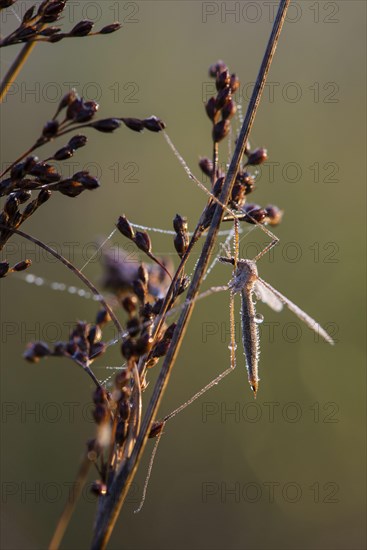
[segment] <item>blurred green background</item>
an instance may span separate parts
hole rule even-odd
[[[140,499],[149,457],[149,449],[110,542],[110,548],[142,549],[353,550],[365,548],[365,254],[365,26],[366,4],[359,1],[315,2],[301,1],[291,6],[251,137],[252,147],[267,146],[270,162],[262,167],[253,200],[263,205],[273,202],[285,210],[284,222],[275,230],[281,241],[273,256],[262,258],[259,274],[331,330],[338,344],[333,348],[319,341],[289,312],[275,313],[260,305],[265,321],[262,327],[259,395],[255,403],[247,381],[241,345],[237,349],[238,370],[167,425],[157,456],[145,505],[140,515],[132,514]],[[113,20],[123,21],[123,28],[116,35],[37,45],[1,110],[2,163],[11,162],[33,142],[72,82],[82,96],[100,101],[100,117],[158,115],[166,122],[168,134],[198,176],[197,158],[211,154],[210,125],[202,106],[213,85],[206,73],[210,64],[222,58],[241,79],[244,113],[271,28],[276,2],[84,2],[72,3],[62,22],[68,30],[80,19],[96,19],[96,29]],[[67,361],[49,360],[33,367],[20,357],[27,341],[61,339],[76,319],[93,321],[97,305],[90,301],[11,277],[1,282],[2,494],[2,549],[46,549],[75,476],[85,442],[95,432],[90,417],[91,385],[82,371]],[[57,195],[24,226],[25,230],[59,248],[79,266],[83,265],[95,241],[110,234],[117,216],[124,213],[135,223],[169,229],[177,212],[188,217],[192,229],[206,201],[202,192],[189,181],[161,135],[131,133],[124,127],[111,136],[88,132],[89,144],[65,165],[65,176],[84,168],[101,177],[102,188],[73,200]],[[177,407],[229,365],[228,295],[215,295],[198,303],[161,409],[162,415]],[[33,261],[33,273],[51,281],[80,285],[65,269],[17,238],[12,238],[4,256],[11,261],[29,256]],[[89,548],[96,501],[86,490],[70,524],[61,548]],[[114,346],[93,368],[101,381],[113,372],[105,367],[122,363],[118,346]],[[241,241],[242,256],[254,256],[255,242],[264,245],[267,239],[257,228]],[[171,237],[152,233],[154,252],[168,255],[174,251]],[[231,275],[227,266],[219,266],[209,277],[205,285],[225,284]],[[10,65],[18,48],[6,48],[2,55],[2,74]],[[102,274],[99,263],[92,261],[85,273],[98,283]],[[8,10],[3,18],[3,34],[15,26],[15,15]],[[41,159],[56,150],[61,142],[41,152]],[[221,148],[221,161],[228,161],[227,142]],[[113,243],[125,246],[124,239],[114,236]],[[158,369],[152,372],[149,396]]]

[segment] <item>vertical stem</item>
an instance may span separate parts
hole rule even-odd
[[[120,511],[138,467],[149,435],[151,425],[156,415],[169,379],[170,374],[185,333],[194,305],[193,301],[198,292],[212,253],[221,221],[224,214],[223,207],[217,205],[191,284],[188,291],[187,298],[175,330],[170,347],[164,361],[143,421],[142,426],[132,453],[130,457],[126,459],[121,468],[117,473],[108,495],[101,497],[98,509],[91,550],[100,550],[105,548],[111,535]],[[256,115],[260,100],[286,15],[290,0],[280,0],[277,14],[248,107],[235,150],[224,184],[220,199],[221,203],[226,205],[230,196],[250,132]]]
[[[26,43],[14,61],[6,74],[3,79],[0,85],[0,103],[2,103],[8,93],[9,89],[16,79],[23,66],[36,44],[36,41],[31,41]]]

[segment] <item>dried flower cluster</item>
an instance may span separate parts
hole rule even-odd
[[[195,244],[210,225],[225,179],[225,173],[219,168],[217,144],[232,132],[231,123],[236,112],[236,104],[233,96],[240,85],[236,74],[230,74],[223,61],[210,66],[209,74],[216,80],[217,95],[209,99],[205,108],[212,125],[213,158],[204,157],[198,162],[203,174],[212,182],[210,197],[193,234],[189,235],[187,218],[177,213],[173,220],[174,235],[172,243],[180,261],[174,274],[172,264],[153,255],[150,235],[145,231],[137,231],[125,215],[119,217],[116,226],[120,233],[131,242],[156,265],[146,265],[127,261],[122,252],[117,258],[114,250],[105,251],[103,255],[104,273],[104,286],[114,293],[125,315],[124,337],[120,347],[125,366],[116,377],[111,391],[103,387],[94,379],[97,387],[94,394],[94,416],[97,426],[96,438],[88,443],[88,450],[96,464],[99,475],[92,490],[101,495],[107,494],[122,460],[131,454],[139,428],[143,394],[147,384],[148,373],[168,351],[176,326],[174,322],[168,322],[168,315],[188,287],[189,279],[185,272],[185,265]],[[281,221],[282,213],[278,207],[271,205],[264,207],[247,203],[247,196],[254,191],[256,178],[250,168],[266,161],[268,152],[263,148],[253,150],[247,145],[243,163],[237,175],[230,199],[226,207],[225,221],[233,220],[232,211],[240,220],[250,223],[265,223],[275,225]],[[57,344],[52,352],[44,342],[37,342],[27,347],[25,358],[33,362],[48,356],[68,357],[84,368],[89,368],[94,358],[106,352],[106,346],[102,341],[102,328],[106,320],[102,311],[94,325],[79,322],[70,336],[69,342]],[[94,104],[72,97],[63,102],[55,116],[65,107],[67,113],[63,123],[56,123],[56,117],[46,125],[41,137],[42,142],[65,132],[65,123],[87,125],[100,130],[102,121],[91,121],[96,109]],[[154,131],[164,130],[164,124],[154,117],[145,120],[131,119],[107,119],[102,125],[106,128],[112,128],[115,121],[123,121],[127,127],[135,131],[140,131],[145,128]],[[58,182],[43,183],[48,189],[65,190],[70,197],[80,188],[75,184]],[[76,143],[71,141],[53,156],[59,159],[72,154]],[[20,176],[16,183],[19,188],[26,172],[19,163],[11,170]],[[155,437],[162,431],[163,423],[158,421],[153,424],[150,436]],[[82,140],[82,136],[78,136],[73,140]],[[97,320],[103,316],[103,323]],[[9,181],[9,186],[16,184]]]
[[[121,29],[121,24],[116,22],[108,25],[96,32],[92,32],[94,25],[93,21],[85,20],[81,20],[68,32],[60,32],[62,28],[52,25],[61,19],[67,4],[67,0],[44,0],[37,8],[36,4],[27,9],[17,29],[16,29],[7,36],[0,40],[0,47],[8,46],[20,43],[39,42],[46,42],[55,43],[60,41],[65,38],[83,37],[101,34],[109,34]],[[14,4],[16,0],[0,0],[0,11]]]
[[[144,120],[125,118],[94,119],[100,105],[94,101],[86,101],[73,90],[63,97],[52,119],[44,125],[41,134],[34,144],[4,171],[0,176],[0,196],[7,196],[3,210],[0,214],[0,251],[12,234],[12,229],[17,229],[42,205],[51,197],[52,192],[58,192],[73,199],[86,190],[96,190],[100,185],[98,179],[85,170],[77,172],[70,177],[63,179],[61,173],[52,165],[52,161],[63,162],[73,157],[77,150],[87,145],[87,136],[78,133],[69,139],[67,143],[56,151],[52,156],[42,160],[32,154],[35,150],[56,139],[85,128],[91,128],[103,133],[113,133],[123,122],[127,128],[139,131],[146,129],[153,132],[157,132],[164,128],[164,123],[155,117],[151,117]],[[32,200],[32,191],[38,191],[37,197]],[[21,212],[20,205],[25,205]]]

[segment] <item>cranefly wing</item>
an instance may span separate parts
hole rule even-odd
[[[334,341],[326,331],[312,318],[291,301],[274,288],[268,283],[259,277],[258,276],[258,281],[279,300],[284,304],[296,315],[310,328],[318,334],[322,336],[326,341],[332,345],[334,345]]]
[[[283,302],[271,291],[258,279],[254,284],[254,290],[257,297],[259,299],[264,303],[265,303],[271,308],[275,311],[278,312],[283,309]]]

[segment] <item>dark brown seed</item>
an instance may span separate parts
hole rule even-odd
[[[50,139],[56,136],[59,128],[59,123],[56,119],[51,121],[47,122],[43,129],[42,134],[44,138]]]
[[[135,237],[135,233],[133,228],[127,219],[123,214],[122,216],[120,216],[116,225],[117,229],[126,237],[129,239],[134,239]]]
[[[212,137],[214,142],[218,143],[224,139],[228,134],[230,129],[230,121],[227,119],[225,119],[220,121],[214,125],[212,133]]]
[[[46,189],[41,189],[38,195],[37,200],[37,205],[39,206],[43,204],[49,200],[52,194],[50,190]]]
[[[212,122],[215,123],[218,118],[219,114],[216,105],[216,99],[215,97],[211,97],[207,102],[205,106],[206,111],[207,115]]]
[[[137,132],[141,132],[144,128],[144,125],[142,120],[135,118],[121,118],[122,122],[130,129]]]
[[[230,82],[230,77],[229,73],[227,69],[226,69],[221,72],[222,73],[217,74],[216,79],[216,87],[218,91],[221,90],[226,87],[229,86]]]
[[[60,161],[66,160],[72,157],[74,152],[73,149],[68,146],[64,146],[66,147],[63,147],[56,152],[53,157],[55,160]]]
[[[225,105],[231,98],[231,91],[229,87],[225,87],[218,92],[216,99],[216,105],[215,105],[217,110],[221,110]]]
[[[10,217],[14,215],[17,212],[19,204],[19,201],[14,194],[11,194],[6,201],[4,207],[4,212]]]
[[[107,133],[111,133],[121,126],[121,121],[115,118],[111,118],[107,119],[100,120],[93,122],[90,126],[97,130],[101,132]]]
[[[211,160],[209,158],[205,157],[204,157],[199,160],[199,166],[204,174],[210,178],[212,177],[213,168],[213,164]]]
[[[120,29],[122,26],[119,22],[115,22],[104,27],[99,31],[99,34],[109,34],[114,32]]]
[[[22,22],[23,24],[26,23],[32,19],[33,14],[35,10],[35,6],[33,6],[28,9],[28,11],[27,9],[23,17]]]
[[[93,395],[93,402],[96,404],[100,404],[98,403],[105,404],[107,400],[107,392],[101,387],[97,387],[94,392]]]
[[[129,315],[133,314],[136,310],[137,306],[137,301],[136,296],[126,296],[122,301],[122,306]]]
[[[98,404],[97,404],[93,412],[93,416],[95,421],[97,424],[101,424],[105,422],[108,418],[108,410],[105,404],[100,403]]]
[[[209,76],[215,78],[216,78],[217,74],[220,73],[221,73],[228,69],[227,68],[226,64],[221,60],[218,61],[210,66],[209,69]]]
[[[4,261],[0,262],[0,278],[2,278],[6,276],[9,270],[9,264],[7,261]]]
[[[146,285],[147,285],[149,278],[148,270],[144,264],[141,264],[138,269],[138,277],[141,282]]]
[[[142,336],[137,340],[136,347],[138,356],[144,355],[149,352],[152,346],[153,339],[151,338],[149,334],[146,334]]]
[[[151,253],[151,243],[149,235],[145,232],[143,232],[137,231],[135,237],[135,243],[138,248],[147,253]]]
[[[128,320],[126,324],[126,328],[130,336],[133,337],[137,336],[140,332],[141,330],[141,326],[140,322],[138,318],[134,317],[134,318]]]
[[[133,283],[133,288],[134,292],[141,303],[144,303],[146,298],[147,290],[146,285],[145,285],[139,280],[135,280]]]
[[[253,166],[261,164],[266,161],[268,157],[266,148],[258,148],[251,152],[248,158],[247,164]]]
[[[96,320],[96,324],[97,324],[102,327],[103,326],[112,320],[108,312],[104,309],[102,309],[97,313]]]
[[[14,265],[13,270],[13,271],[18,272],[24,271],[32,265],[32,261],[30,259],[26,259]]]
[[[93,325],[90,329],[87,337],[90,344],[94,344],[101,341],[102,337],[102,331],[99,325],[97,324],[98,325]]]
[[[173,226],[176,233],[185,232],[188,230],[187,218],[180,216],[182,215],[177,214],[176,215],[173,221]]]
[[[233,117],[236,112],[237,108],[236,103],[232,100],[234,99],[230,99],[223,107],[221,112],[222,114],[222,118],[225,119],[229,119]]]
[[[268,223],[271,225],[276,225],[280,223],[282,219],[284,212],[276,206],[274,205],[269,205],[265,207],[266,215],[267,213]]]
[[[230,82],[229,85],[231,90],[233,94],[238,90],[240,86],[240,82],[239,79],[236,74],[231,74],[230,78]]]
[[[153,422],[153,423],[148,437],[151,438],[158,437],[156,436],[160,435],[163,429],[165,424],[164,422],[157,421]]]
[[[70,32],[69,35],[72,36],[76,37],[76,36],[80,37],[88,35],[91,31],[94,25],[95,24],[91,21],[87,20],[82,20],[76,24]]]
[[[162,131],[166,127],[165,123],[161,120],[154,116],[152,116],[148,118],[143,120],[144,127],[148,130],[154,132],[158,132]]]
[[[129,339],[122,343],[121,349],[122,355],[128,360],[137,355],[136,349],[136,345],[134,341],[130,339]]]
[[[69,139],[68,146],[72,149],[78,149],[86,145],[87,141],[87,137],[81,134],[73,136],[70,140]]]

